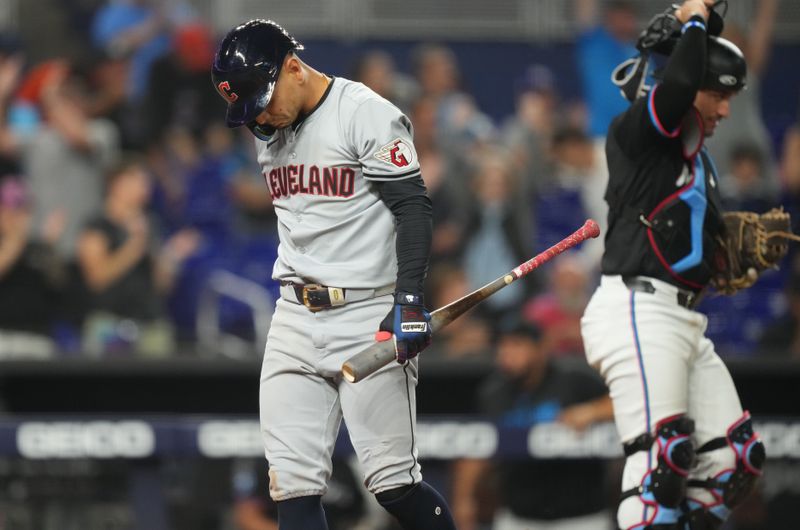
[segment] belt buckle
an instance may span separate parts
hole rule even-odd
[[[684,291],[683,292],[679,292],[678,298],[680,303],[681,294],[685,302],[684,306],[688,309],[693,309],[695,303],[698,297],[697,293]]]
[[[327,307],[325,306],[314,306],[309,298],[309,292],[327,291],[327,288],[321,285],[317,284],[307,284],[303,286],[302,294],[303,292],[302,301],[304,306],[308,308],[312,312],[317,312],[321,311]]]

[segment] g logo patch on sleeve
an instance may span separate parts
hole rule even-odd
[[[413,148],[403,139],[398,138],[383,146],[375,153],[374,157],[379,160],[399,168],[403,168],[412,164],[415,160],[415,156]]]

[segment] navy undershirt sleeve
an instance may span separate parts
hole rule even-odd
[[[421,176],[399,180],[375,182],[382,201],[387,205],[395,217],[397,234],[396,246],[398,269],[396,290],[422,295],[429,260],[432,237],[432,204]]]

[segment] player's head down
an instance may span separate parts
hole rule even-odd
[[[297,116],[296,102],[292,102],[292,96],[299,98],[290,88],[292,78],[302,74],[302,64],[293,52],[302,50],[303,46],[279,25],[271,20],[256,19],[237,26],[224,37],[216,53],[212,67],[212,79],[215,89],[228,103],[226,122],[229,127],[248,126],[258,136],[269,136],[273,130],[291,124]],[[268,119],[260,119],[266,113],[270,115]]]

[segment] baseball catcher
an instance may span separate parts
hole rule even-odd
[[[616,524],[626,530],[703,530],[720,528],[732,510],[750,493],[762,471],[766,455],[748,412],[744,411],[728,370],[705,335],[708,318],[695,310],[701,292],[710,286],[727,295],[753,284],[762,271],[775,267],[786,252],[791,233],[788,213],[776,209],[764,214],[722,211],[716,168],[703,143],[731,112],[730,102],[746,85],[747,65],[740,49],[720,36],[726,3],[709,0],[687,0],[654,17],[637,42],[638,56],[621,64],[611,77],[632,105],[612,122],[605,142],[610,178],[605,197],[610,206],[601,281],[582,318],[582,332],[588,361],[604,376],[612,397],[616,424],[626,457]]]

